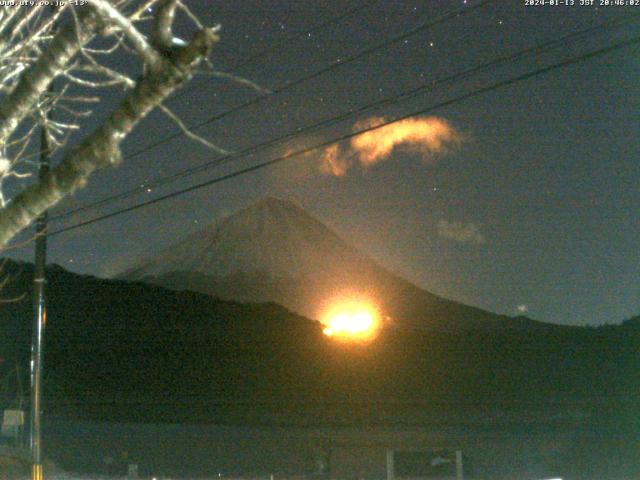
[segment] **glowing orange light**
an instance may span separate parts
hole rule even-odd
[[[375,337],[379,326],[379,321],[377,312],[373,307],[365,303],[357,302],[350,302],[334,306],[329,310],[323,322],[326,326],[323,331],[325,335],[342,339],[361,340],[369,340]]]

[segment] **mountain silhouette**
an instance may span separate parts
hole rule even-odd
[[[292,202],[268,197],[259,201],[189,236],[123,273],[118,278],[145,282],[177,290],[192,290],[228,300],[247,302],[274,302],[309,318],[319,319],[328,305],[338,299],[358,298],[373,302],[391,325],[422,330],[499,329],[505,328],[516,329],[546,328],[546,324],[523,317],[507,317],[446,299],[426,291],[392,273],[345,241],[325,225]]]

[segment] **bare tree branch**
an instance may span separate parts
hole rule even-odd
[[[90,39],[93,31],[97,24],[96,14],[90,9],[82,9],[78,16],[81,29],[77,33],[73,24],[68,25],[59,32],[50,43],[48,48],[29,69],[25,71],[15,88],[0,105],[0,144],[5,143],[21,122],[32,110],[55,77],[64,71],[68,63],[78,52],[84,43]]]
[[[199,29],[205,28],[199,20],[197,16],[189,9],[185,3],[179,0],[178,1],[178,6],[191,20]]]
[[[101,126],[84,140],[78,148],[68,153],[54,169],[39,183],[29,186],[0,211],[0,245],[4,245],[16,234],[28,225],[40,214],[80,187],[84,186],[92,173],[96,170],[119,163],[121,159],[120,143],[143,118],[154,108],[160,105],[172,92],[193,75],[201,61],[205,58],[218,38],[211,29],[203,29],[197,33],[187,46],[176,51],[169,61],[163,58],[157,71],[153,72],[148,71],[137,83],[134,89],[129,92],[119,106]],[[0,117],[0,135],[7,135],[16,127],[10,128],[5,124],[17,122],[21,109],[15,105],[8,113]],[[68,61],[70,51],[77,52],[77,42],[74,31],[60,47],[61,40],[57,42],[58,48]],[[50,80],[55,68],[40,65],[40,70],[45,70],[42,75]],[[57,62],[58,72],[62,70]],[[31,87],[30,91],[37,90]]]
[[[173,22],[177,5],[177,0],[160,0],[157,13],[154,18],[152,33],[152,40],[155,46],[161,51],[169,49],[174,46],[174,37],[172,29]]]
[[[265,94],[269,94],[273,93],[271,90],[261,86],[255,82],[243,77],[235,75],[230,73],[214,70],[208,70],[200,71],[199,74],[209,75],[215,77],[226,79],[241,85],[246,86],[260,93]]]
[[[128,18],[123,15],[106,0],[88,0],[90,3],[108,23],[115,25],[121,29],[145,63],[153,69],[159,68],[162,60],[158,52],[149,44],[144,36],[138,30]],[[171,24],[168,28],[171,29]]]
[[[191,131],[187,125],[172,111],[166,106],[161,104],[159,107],[169,118],[175,122],[187,137],[202,144],[207,147],[221,154],[229,156],[230,152],[216,145]]]
[[[130,20],[134,22],[139,20],[143,18],[145,11],[151,10],[154,5],[160,1],[158,0],[148,0],[140,6],[130,17]]]

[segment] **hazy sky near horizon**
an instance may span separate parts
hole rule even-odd
[[[340,142],[336,156],[345,171],[322,169],[324,151],[302,156],[51,238],[48,258],[70,270],[104,276],[123,270],[141,256],[158,251],[194,231],[266,195],[292,200],[386,267],[431,292],[472,305],[511,315],[524,314],[540,320],[577,325],[615,323],[640,313],[640,81],[640,48],[637,44],[432,110],[434,106],[495,83],[638,36],[640,7],[527,6],[525,0],[494,1],[351,61],[351,57],[452,11],[475,6],[479,1],[233,1],[188,2],[205,24],[222,24],[221,41],[211,56],[215,69],[243,76],[275,93],[196,131],[227,150],[238,151],[332,117],[351,112],[352,116],[331,126],[298,135],[281,144],[158,187],[145,187],[150,181],[205,163],[218,155],[183,136],[125,161],[119,168],[95,174],[86,188],[54,209],[54,215],[145,184],[135,196],[53,223],[51,230],[85,220],[345,134],[374,118],[392,119],[420,109],[448,125],[456,138],[420,139],[408,133],[389,133],[396,140],[383,159],[368,163],[349,141]],[[222,78],[202,74],[168,105],[191,126],[264,94]],[[450,83],[441,80],[511,53],[621,17],[629,22],[603,27],[548,51],[531,54]],[[176,126],[156,111],[126,140],[124,157],[176,131]],[[423,85],[433,86],[419,95],[359,113],[362,107]],[[278,93],[282,85],[320,70],[339,59],[346,64]],[[14,257],[31,259],[31,246],[10,253]],[[333,23],[318,26],[360,5],[366,6]],[[98,110],[95,121],[107,111]]]

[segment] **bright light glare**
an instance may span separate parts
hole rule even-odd
[[[374,337],[378,327],[377,315],[374,309],[370,305],[353,302],[336,306],[329,311],[325,318],[324,322],[326,326],[323,331],[325,335],[347,339],[366,340]]]

